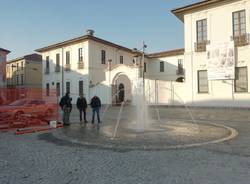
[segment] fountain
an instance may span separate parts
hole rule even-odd
[[[145,98],[145,93],[141,89],[143,85],[143,80],[139,78],[134,83],[134,97],[133,104],[126,106],[124,101],[118,106],[107,106],[102,110],[102,122],[100,130],[94,129],[90,126],[84,126],[80,124],[73,124],[65,129],[54,131],[50,137],[50,142],[54,136],[56,141],[58,139],[62,142],[68,142],[85,146],[90,148],[121,150],[152,150],[173,149],[186,148],[222,142],[229,140],[237,136],[237,131],[231,128],[214,122],[195,120],[191,111],[184,103],[180,97],[176,94],[175,95],[184,104],[185,108],[175,109],[176,119],[168,119],[169,108],[158,108],[152,109]],[[182,120],[178,119],[178,111],[186,112],[186,118]],[[46,134],[41,138],[47,140],[48,135]],[[115,98],[116,94],[112,97]]]
[[[132,105],[126,106],[124,101],[118,106],[110,108],[112,105],[107,105],[102,112],[102,121],[104,122],[99,130],[94,130],[87,126],[82,127],[81,125],[77,124],[61,131],[54,132],[53,136],[62,141],[68,141],[92,148],[97,148],[127,150],[139,149],[148,150],[170,149],[185,148],[204,145],[226,141],[231,139],[237,136],[237,131],[229,127],[223,125],[219,125],[213,122],[205,121],[197,121],[190,110],[183,101],[180,96],[170,89],[164,88],[171,91],[183,104],[188,115],[185,120],[180,120],[176,119],[168,120],[166,116],[168,109],[161,108],[162,116],[160,115],[160,111],[155,105],[156,118],[153,118],[152,111],[146,98],[144,93],[150,93],[150,91],[145,91],[145,80],[143,64],[144,62],[144,49],[141,62],[138,68],[138,78],[133,83],[133,101]],[[118,92],[112,96],[111,101],[115,98],[120,91],[118,89]]]

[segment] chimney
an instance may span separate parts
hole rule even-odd
[[[90,36],[94,36],[94,32],[96,31],[89,29],[86,31],[86,35]]]

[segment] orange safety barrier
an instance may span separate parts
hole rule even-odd
[[[35,88],[1,88],[0,91],[0,130],[18,128],[26,128],[36,126],[48,126],[50,121],[59,121],[59,115],[58,96],[56,90],[49,90],[51,91]]]

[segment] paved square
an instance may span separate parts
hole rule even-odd
[[[243,184],[248,184],[250,180],[250,110],[214,109],[204,109],[192,109],[195,119],[204,122],[212,122],[231,127],[238,131],[239,135],[234,139],[224,142],[182,149],[158,150],[147,150],[105,149],[78,144],[71,140],[65,141],[62,139],[50,140],[49,137],[57,132],[62,130],[58,130],[36,134],[28,134],[20,136],[16,136],[11,133],[0,133],[0,154],[0,184],[20,184],[37,183],[41,184],[56,183],[67,184],[72,183],[108,183],[122,184],[127,183],[166,183],[191,184],[195,183],[200,184],[219,184],[223,183],[232,184],[238,183]],[[160,115],[168,119],[190,119],[184,108],[160,108]],[[108,114],[107,119],[117,116],[117,108],[112,108]],[[78,117],[76,112],[72,112],[72,121],[77,122]],[[91,126],[87,124],[87,131],[92,131]],[[76,127],[80,126],[75,123],[71,127]],[[44,135],[48,136],[48,139],[43,139]]]

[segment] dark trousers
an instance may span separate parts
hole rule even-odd
[[[96,112],[97,116],[98,122],[99,124],[100,122],[99,109],[101,108],[98,107],[96,108],[92,108],[92,124],[94,124],[95,114]]]
[[[79,109],[80,117],[80,121],[82,121],[82,112],[84,116],[84,121],[86,122],[87,121],[86,118],[86,109]]]
[[[63,124],[65,125],[69,125],[70,112],[70,108],[66,107],[63,109]]]

